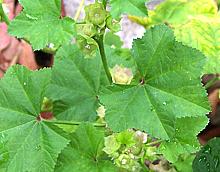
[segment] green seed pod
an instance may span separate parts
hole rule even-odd
[[[77,24],[77,32],[88,36],[91,37],[92,37],[97,34],[97,30],[93,24]]]
[[[115,160],[115,164],[119,167],[124,168],[122,169],[126,169],[130,172],[140,172],[141,168],[140,164],[138,162],[132,154],[122,154],[116,159]]]
[[[129,85],[131,82],[133,78],[133,74],[131,69],[119,66],[120,65],[115,65],[113,69],[110,70],[113,82],[114,83],[124,85]]]
[[[104,7],[101,3],[96,2],[96,3],[89,5],[85,7],[86,18],[85,19],[89,22],[95,25],[101,26],[105,25],[105,21],[107,17],[107,12]]]
[[[79,34],[77,37],[77,44],[78,46],[82,51],[84,54],[85,52],[86,58],[88,58],[92,57],[95,53],[98,47],[98,46],[95,40],[86,35]]]
[[[129,149],[131,153],[135,155],[139,155],[141,153],[142,149],[142,145],[135,145],[129,148]]]
[[[103,151],[107,153],[109,155],[115,154],[119,149],[121,146],[121,145],[117,140],[115,136],[116,135],[110,135],[112,136],[105,137],[105,143],[104,141],[105,148],[104,146]]]

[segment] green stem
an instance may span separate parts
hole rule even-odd
[[[53,120],[44,120],[44,122],[56,124],[71,125],[79,125],[83,123],[84,122],[77,122],[71,121],[67,121]],[[92,123],[94,127],[106,127],[106,124],[104,123]]]
[[[95,39],[99,47],[99,49],[103,65],[105,72],[110,83],[112,83],[112,79],[111,74],[109,70],[109,69],[106,56],[104,46],[103,39],[103,35],[102,35],[97,39]]]
[[[74,19],[76,22],[79,17],[82,10],[83,6],[85,2],[85,0],[81,0],[79,7],[74,18]]]
[[[162,140],[157,140],[146,144],[146,146],[153,146],[158,144],[162,142]]]
[[[102,0],[103,5],[106,10],[107,3],[107,0]]]
[[[0,19],[6,23],[8,26],[10,23],[10,21],[7,15],[5,14],[1,3],[0,4]],[[1,19],[1,18],[2,18],[3,19]]]

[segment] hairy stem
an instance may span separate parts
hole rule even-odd
[[[76,22],[79,17],[82,10],[83,6],[85,2],[85,0],[81,0],[79,7],[77,10],[76,14],[75,15],[74,19]]]
[[[44,122],[56,124],[71,125],[75,126],[73,125],[79,125],[83,123],[84,122],[77,122],[71,121],[67,121],[53,120],[44,120]],[[92,123],[94,127],[106,127],[106,124],[104,123]]]
[[[146,144],[146,146],[154,146],[161,143],[163,141],[161,140],[157,140]]]
[[[106,10],[107,4],[107,0],[102,0],[103,5]]]
[[[112,83],[112,79],[109,69],[106,56],[104,46],[103,39],[103,35],[101,36],[97,39],[95,39],[98,44],[101,57],[104,69],[108,79],[110,83]]]

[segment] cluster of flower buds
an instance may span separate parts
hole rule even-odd
[[[86,55],[91,56],[95,53],[98,47],[98,45],[95,40],[94,38],[99,36],[104,35],[105,31],[106,28],[110,29],[112,32],[116,32],[120,30],[120,26],[119,22],[113,19],[110,14],[105,8],[103,4],[98,2],[93,3],[95,4],[91,4],[85,7],[85,18],[83,22],[79,24],[77,24],[77,43],[79,47]]]
[[[149,156],[153,159],[157,158],[156,152],[156,148],[155,148],[151,146],[150,147],[146,145],[150,140],[145,132],[139,131],[135,131],[131,129],[120,133],[115,133],[105,138],[105,146],[103,150],[104,152],[108,154],[115,164],[117,166],[122,169],[124,169],[131,172],[138,172],[142,171],[145,161],[145,157],[149,157]]]

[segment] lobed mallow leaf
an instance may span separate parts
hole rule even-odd
[[[99,55],[98,51],[93,58],[85,58],[84,54],[80,50],[76,45],[65,45],[57,52],[55,64],[52,70],[52,81],[49,89],[48,90],[48,97],[52,99],[54,103],[54,114],[56,118],[61,120],[82,121],[94,121],[97,116],[97,110],[99,106],[98,95],[101,85],[107,84],[105,74],[103,78],[103,68],[100,55]]]
[[[70,146],[63,150],[59,157],[57,166],[56,167],[55,172],[70,172],[68,171],[75,172],[89,172],[87,171],[94,172],[115,172],[119,171],[117,169],[111,161],[105,156],[103,151],[104,145],[104,132],[97,129],[90,124],[86,124],[81,124],[74,134],[73,135],[72,140]]]
[[[24,67],[18,66],[14,66],[8,70],[4,78],[0,80],[0,138],[1,146],[5,148],[7,153],[8,159],[6,167],[6,171],[11,172],[23,171],[42,172],[48,171],[49,172],[53,172],[57,159],[58,155],[61,151],[67,145],[69,141],[65,138],[57,133],[57,131],[50,125],[40,120],[39,115],[42,102],[45,95],[45,90],[49,83],[50,79],[50,70],[46,69],[34,72],[30,71]]]
[[[61,0],[49,0],[51,1],[39,0],[32,1],[26,0],[19,0],[24,9],[11,23],[9,26],[9,32],[10,34],[19,38],[23,38],[30,42],[34,50],[38,50],[44,48],[50,44],[54,44],[54,47],[58,47],[66,42],[70,42],[75,32],[75,25],[73,20],[67,17],[61,18]]]
[[[205,90],[201,87],[200,78],[201,73],[205,60],[204,55],[198,51],[189,47],[185,46],[175,40],[172,30],[163,24],[147,30],[143,38],[134,41],[133,48],[133,56],[137,64],[140,77],[135,79],[140,81],[140,83],[124,86],[113,85],[103,90],[100,96],[101,103],[106,107],[106,120],[109,126],[115,131],[122,131],[129,128],[135,128],[144,130],[152,136],[164,139],[171,139],[175,133],[175,125],[177,118],[203,116],[210,111],[210,109]]]

